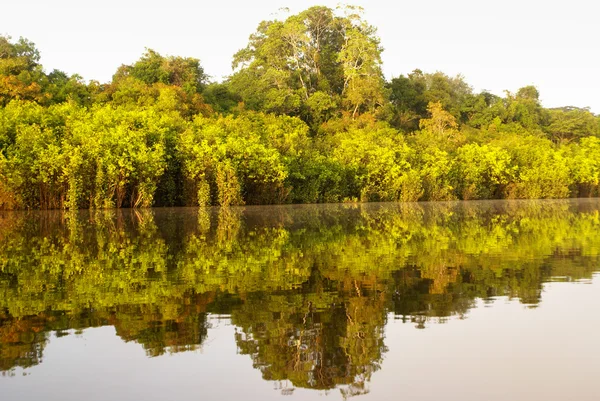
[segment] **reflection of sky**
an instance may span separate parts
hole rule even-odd
[[[477,90],[486,89],[498,95],[504,90],[515,92],[519,87],[534,84],[539,87],[544,105],[551,107],[567,105],[590,106],[595,113],[600,113],[600,74],[600,59],[597,42],[600,32],[597,6],[590,0],[555,1],[509,0],[498,2],[467,0],[390,1],[386,0],[356,0],[346,2],[366,7],[366,20],[378,28],[383,48],[384,73],[389,77],[408,73],[417,67],[429,73],[440,70],[452,75],[462,73]],[[76,0],[21,0],[3,2],[0,17],[0,32],[16,37],[24,36],[35,42],[42,53],[42,61],[47,68],[82,74],[84,78],[108,81],[121,64],[134,62],[147,46],[163,53],[200,58],[208,74],[218,78],[231,72],[232,55],[238,50],[246,46],[248,37],[262,20],[272,19],[279,8],[289,6],[294,13],[315,4],[335,7],[340,0],[255,0],[206,1],[172,0],[168,2],[152,0],[105,0],[101,2],[83,2]]]
[[[450,318],[448,324],[427,324],[427,330],[416,330],[412,323],[404,324],[390,316],[385,341],[389,351],[385,354],[381,370],[375,372],[368,386],[370,394],[356,398],[362,400],[525,400],[600,400],[597,375],[600,370],[600,344],[597,340],[600,327],[600,278],[598,274],[592,283],[550,283],[544,285],[545,292],[540,306],[532,310],[517,301],[511,302],[502,297],[486,308],[480,300],[477,308],[470,310],[466,319]],[[87,400],[178,400],[182,399],[223,400],[260,400],[281,399],[280,387],[276,383],[264,381],[248,355],[238,355],[234,338],[235,328],[226,321],[212,318],[208,336],[200,352],[186,352],[149,359],[140,345],[133,342],[125,343],[115,335],[114,327],[106,327],[86,330],[79,336],[53,337],[45,349],[43,363],[25,371],[28,375],[22,376],[19,368],[14,378],[0,378],[0,400]],[[296,399],[323,399],[324,392],[297,389],[292,393]],[[329,390],[327,399],[341,399],[339,390]]]

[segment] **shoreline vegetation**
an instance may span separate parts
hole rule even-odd
[[[500,97],[484,91],[476,94],[461,76],[451,77],[443,73],[415,71],[386,81],[382,75],[381,45],[375,29],[363,19],[360,8],[346,6],[335,10],[320,5],[283,19],[261,22],[246,47],[233,56],[233,74],[222,82],[210,82],[198,59],[163,55],[149,49],[133,65],[121,65],[109,83],[85,82],[82,77],[55,70],[47,73],[40,64],[40,53],[29,40],[0,36],[0,209],[66,209],[140,207],[346,202],[597,197],[600,193],[600,117],[583,107],[543,108],[536,87],[528,86]]]

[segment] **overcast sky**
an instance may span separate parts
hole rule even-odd
[[[599,8],[594,0],[546,1],[522,0],[486,1],[482,0],[356,1],[346,3],[364,6],[366,20],[377,27],[383,48],[384,73],[388,78],[408,73],[417,68],[427,72],[442,71],[450,75],[462,74],[476,91],[485,89],[501,95],[504,90],[514,91],[523,86],[533,84],[540,90],[543,104],[547,107],[570,105],[589,108],[600,114],[600,26],[598,22]],[[147,46],[164,54],[199,58],[207,73],[217,80],[231,73],[231,58],[235,52],[246,45],[248,37],[262,20],[272,19],[280,7],[289,7],[293,13],[316,4],[335,7],[340,1],[242,0],[201,1],[167,0],[159,1],[141,0],[0,0],[0,33],[16,38],[23,36],[33,41],[41,52],[43,64],[48,71],[56,68],[71,73],[78,73],[88,80],[109,81],[119,65],[135,62]]]

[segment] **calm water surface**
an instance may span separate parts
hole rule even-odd
[[[0,213],[0,400],[276,400],[288,395],[296,399],[419,400],[600,400],[600,276],[600,200],[594,200],[283,206],[222,209],[162,209],[137,211]]]

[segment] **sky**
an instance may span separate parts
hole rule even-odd
[[[553,1],[525,0],[484,1],[480,0],[435,0],[407,1],[379,0],[345,2],[365,8],[364,18],[377,28],[384,51],[382,56],[384,73],[388,79],[419,69],[425,72],[441,71],[452,76],[461,74],[476,91],[487,90],[502,96],[505,90],[513,92],[526,85],[534,85],[540,90],[542,103],[546,107],[573,106],[589,108],[600,115],[600,25],[597,20],[600,9],[594,0]],[[148,47],[163,54],[199,58],[206,72],[216,81],[231,74],[231,59],[236,51],[246,46],[249,37],[261,21],[276,18],[281,7],[289,7],[293,14],[314,5],[336,6],[340,1],[246,0],[197,1],[175,0],[106,0],[100,1],[78,0],[0,0],[0,34],[26,38],[34,42],[42,55],[42,63],[47,71],[59,69],[71,74],[78,73],[87,80],[109,81],[119,65],[134,63]]]

